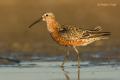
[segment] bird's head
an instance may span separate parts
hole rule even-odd
[[[37,23],[43,21],[48,22],[55,19],[55,17],[53,13],[50,12],[48,13],[43,14],[40,18],[30,25],[29,28],[30,28]]]
[[[54,19],[55,19],[55,17],[53,13],[45,13],[42,17],[43,22],[44,21],[48,21]]]

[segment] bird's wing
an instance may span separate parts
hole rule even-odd
[[[60,35],[67,40],[75,40],[84,39],[98,37],[107,35],[111,34],[108,32],[101,32],[102,28],[100,26],[96,27],[93,29],[85,29],[78,27],[66,25],[62,25],[59,30]]]
[[[84,30],[84,31],[81,38],[85,39],[86,38],[100,38],[104,39],[109,38],[107,37],[111,35],[111,33],[109,32],[104,32],[100,31],[103,29],[99,26],[95,27],[94,29],[90,30],[91,29],[87,30],[88,29]]]
[[[67,25],[63,25],[59,28],[59,32],[61,36],[67,40],[76,40],[81,39],[79,38],[83,36],[80,34],[83,34],[83,30],[79,27],[71,26]]]

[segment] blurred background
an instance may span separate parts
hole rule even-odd
[[[52,12],[56,15],[57,21],[61,22],[60,23],[60,24],[73,25],[79,26],[85,28],[90,27],[88,28],[93,28],[97,26],[101,26],[103,29],[103,31],[110,31],[112,34],[110,38],[111,39],[106,40],[98,41],[86,47],[79,47],[79,50],[81,54],[81,59],[84,60],[112,60],[120,60],[120,9],[120,1],[118,0],[0,0],[0,55],[1,59],[8,57],[9,58],[14,58],[20,60],[29,60],[38,58],[42,56],[63,56],[65,52],[66,52],[65,47],[60,46],[53,41],[49,34],[47,30],[46,25],[44,22],[36,24],[33,28],[29,29],[28,28],[29,25],[36,20],[43,14],[46,12]],[[70,48],[71,54],[75,52],[71,49]]]

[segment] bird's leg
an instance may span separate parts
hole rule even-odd
[[[75,51],[77,55],[78,61],[78,68],[80,68],[80,57],[78,49],[74,46],[73,47],[73,48]]]
[[[67,52],[64,57],[64,59],[61,65],[61,67],[63,67],[65,63],[66,62],[69,55],[69,49],[68,48],[70,47],[68,47],[66,48]]]

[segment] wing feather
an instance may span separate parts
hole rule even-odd
[[[85,29],[78,27],[66,25],[62,25],[59,30],[60,35],[66,39],[67,40],[77,40],[90,38],[101,37],[102,35],[102,37],[110,35],[110,32],[101,32],[102,28],[99,26],[98,26],[93,29]]]

